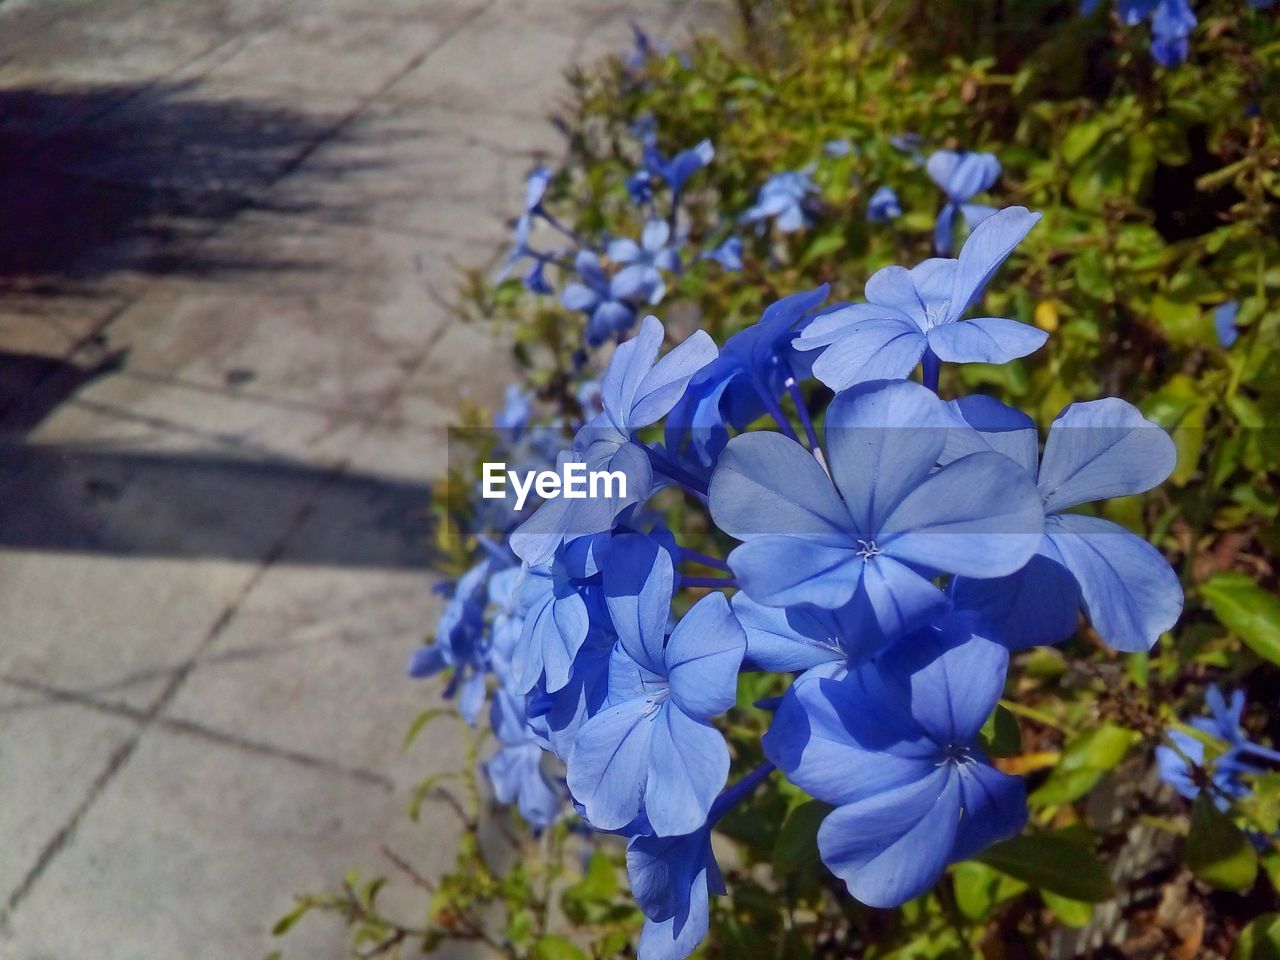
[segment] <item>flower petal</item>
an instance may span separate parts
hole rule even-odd
[[[746,635],[746,662],[757,669],[784,673],[805,671],[820,664],[838,662],[846,658],[836,635],[831,611],[809,606],[769,607],[752,600],[743,590],[732,597],[732,607]]]
[[[827,409],[824,436],[831,473],[859,534],[872,540],[895,508],[932,470],[944,448],[948,431],[954,428],[954,420],[947,407],[931,390],[917,383],[899,380],[870,382],[839,393]]]
[[[1148,542],[1110,521],[1079,515],[1062,515],[1047,529],[1046,534],[1062,557],[1062,563],[1076,578],[1087,615],[1097,631],[1109,645],[1120,651],[1135,652],[1148,650],[1177,621],[1183,606],[1183,593],[1178,577],[1160,552]]]
[[[886,908],[898,906],[929,890],[939,879],[948,862],[958,829],[960,793],[958,779],[949,765],[944,765],[920,780],[836,809],[824,820],[818,832],[818,847],[825,865],[846,883],[851,896],[870,906]]]
[[[620,643],[632,659],[654,673],[663,674],[663,646],[674,586],[674,570],[671,556],[653,538],[639,534],[621,534],[609,543],[608,561],[603,572],[605,598],[610,620]]]
[[[729,750],[721,733],[713,727],[687,716],[672,701],[668,700],[652,723],[653,731],[649,754],[644,806],[651,826],[658,836],[677,836],[693,832],[703,825],[713,802],[726,781],[730,764]]]
[[[737,678],[745,650],[745,636],[724,595],[717,592],[703,597],[679,621],[668,640],[664,655],[672,702],[683,712],[696,719],[708,719],[729,709],[736,702]]]
[[[632,821],[640,809],[649,767],[649,748],[655,726],[648,714],[649,706],[644,699],[633,699],[605,709],[582,724],[567,766],[567,783],[572,794],[584,807],[586,817],[593,826],[606,830],[620,829]]]
[[[1071,404],[1055,419],[1048,436],[1038,478],[1038,487],[1048,513],[1056,513],[1075,505],[1108,498],[1143,492],[1166,480],[1176,464],[1177,455],[1173,441],[1163,429],[1145,418],[1135,407],[1120,399],[1109,398],[1090,402]]]
[[[927,334],[929,346],[940,359],[947,362],[1002,364],[1032,353],[1045,343],[1048,337],[1047,332],[1015,320],[996,318],[977,318],[934,326]]]
[[[952,861],[964,860],[974,856],[995,842],[1017,835],[1025,826],[1028,816],[1025,786],[1021,778],[1005,774],[984,763],[968,763],[958,766],[958,774],[962,811],[954,846],[950,857]]]
[[[853,542],[848,538],[829,535],[792,536],[784,535],[754,536],[729,553],[728,562],[742,590],[758,602],[772,606],[787,606],[804,603],[832,609],[848,603],[859,581],[862,559],[856,554]]]
[[[1041,219],[1041,215],[1030,211],[1023,207],[1010,207],[1001,210],[984,220],[966,240],[960,253],[946,321],[957,320],[977,301],[990,279],[1035,224]]]
[[[710,482],[709,495],[711,513],[717,525],[731,536],[740,539],[762,534],[786,534],[795,536],[826,534],[840,535],[851,529],[848,513],[829,478],[812,454],[798,443],[777,433],[758,431],[740,435],[732,439],[722,452]]]
[[[869,666],[842,679],[810,678],[796,682],[784,697],[763,740],[765,755],[795,784],[815,798],[831,804],[848,804],[919,780],[937,768],[937,749],[909,714],[901,697],[892,696],[878,682]]]
[[[976,453],[948,464],[914,488],[882,524],[876,541],[883,552],[902,561],[953,574],[980,577],[1002,577],[1021,568],[1037,550],[1044,530],[1044,516],[1037,493],[1025,471],[1008,458],[996,453]]]
[[[973,394],[951,401],[947,404],[960,421],[972,429],[952,431],[948,436],[946,448],[940,462],[945,464],[971,453],[993,450],[1012,459],[1034,477],[1038,468],[1038,435],[1035,423],[1030,416],[991,397],[979,394]]]
[[[1081,603],[1079,589],[1072,574],[1055,559],[1057,551],[1050,545],[1046,556],[1042,544],[1042,552],[1033,557],[1021,570],[1007,577],[991,579],[955,578],[948,589],[957,608],[975,614],[985,634],[1016,651],[1039,645],[1059,643],[1074,634],[1078,622]]]
[[[834,391],[841,391],[851,386],[868,381],[905,378],[917,366],[926,346],[926,340],[914,323],[898,318],[882,318],[863,321],[852,325],[815,360],[813,366],[813,375]],[[801,349],[807,349],[803,340],[796,344]]]

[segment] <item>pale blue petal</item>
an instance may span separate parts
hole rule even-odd
[[[939,462],[946,464],[963,456],[988,449],[1004,455],[1015,461],[1032,476],[1036,476],[1039,455],[1037,430],[1033,419],[1022,411],[1004,404],[995,398],[979,394],[974,394],[948,402],[960,421],[973,429],[952,431],[948,436],[946,448]]]
[[[618,345],[612,356],[601,385],[601,401],[608,418],[623,435],[630,434],[630,415],[641,386],[658,356],[664,337],[664,328],[656,317],[647,316],[642,321],[637,333],[628,340]]]
[[[838,394],[827,409],[824,436],[830,469],[858,533],[872,539],[903,498],[927,476],[939,458],[954,421],[945,403],[929,389],[915,382],[900,381],[877,381],[855,387]]]
[[[1163,429],[1143,417],[1137,409],[1123,400],[1110,398],[1069,405],[1055,420],[1048,435],[1037,484],[1047,512],[1054,513],[1082,503],[1143,492],[1163,482],[1173,470],[1177,457],[1173,441]]]
[[[568,310],[585,312],[592,310],[600,301],[599,293],[586,286],[576,283],[571,283],[566,286],[562,294],[561,303]]]
[[[663,645],[674,587],[674,571],[671,557],[653,538],[639,534],[623,534],[612,539],[604,572],[604,594],[611,622],[621,645],[633,659],[655,673],[663,673]]]
[[[875,303],[848,304],[818,315],[801,331],[792,344],[797,350],[809,351],[837,342],[849,332],[867,321],[891,319],[914,325],[914,321],[894,308]]]
[[[721,530],[738,539],[760,534],[824,534],[843,535],[851,530],[849,515],[827,475],[811,453],[795,441],[774,432],[756,431],[733,438],[722,452],[710,482],[709,495],[711,515]]]
[[[956,578],[949,588],[955,607],[975,614],[987,635],[1016,651],[1039,645],[1056,644],[1070,637],[1076,631],[1081,603],[1079,590],[1072,574],[1056,560],[1039,552],[1019,571],[1007,577],[991,579]]]
[[[608,244],[607,251],[608,258],[616,263],[623,264],[630,263],[638,258],[641,254],[641,250],[634,240],[627,238],[618,238],[613,240]]]
[[[728,710],[736,701],[738,674],[745,650],[745,636],[724,595],[717,592],[703,597],[680,620],[670,636],[664,655],[672,702],[683,712],[696,719],[708,719]]]
[[[952,322],[933,327],[927,334],[929,346],[940,359],[947,362],[1002,364],[1032,353],[1045,343],[1048,337],[1047,332],[1018,321],[999,318],[978,318]]]
[[[948,862],[958,828],[960,790],[957,777],[950,766],[945,764],[923,779],[834,810],[823,822],[818,833],[819,852],[828,868],[845,882],[852,897],[872,907],[894,908],[928,891],[940,878]]]
[[[1022,207],[1010,207],[1001,210],[985,220],[968,237],[959,255],[954,285],[950,301],[950,309],[945,321],[957,320],[977,301],[989,280],[1030,230],[1041,218],[1040,213],[1033,213]]]
[[[729,553],[728,562],[742,590],[758,602],[773,606],[787,606],[804,603],[832,609],[847,604],[854,594],[863,561],[856,553],[854,542],[848,538],[825,535],[790,536],[781,534],[771,534],[751,538]]]
[[[728,747],[719,731],[686,715],[669,700],[652,721],[653,730],[648,761],[647,785],[644,796],[644,806],[653,831],[660,836],[677,836],[693,832],[704,824],[711,806],[727,779],[730,763]]]
[[[945,594],[927,578],[889,556],[881,554],[866,563],[855,604],[864,598],[870,609],[879,637],[876,645],[890,642],[923,625],[946,609],[948,604]]]
[[[718,351],[713,339],[704,331],[698,330],[660,359],[644,376],[632,400],[628,423],[633,429],[651,424],[667,414],[678,401],[692,378],[716,358]]]
[[[905,688],[912,716],[938,745],[968,745],[974,742],[979,731],[993,710],[1004,688],[1009,656],[1008,650],[1000,644],[972,634],[963,618],[949,618],[938,629],[928,629],[893,647],[880,660],[881,671]]]
[[[976,453],[948,464],[913,489],[882,525],[876,541],[883,552],[902,561],[953,574],[978,577],[1003,577],[1021,568],[1038,549],[1044,528],[1044,513],[1028,473],[1008,458],[996,453]]]
[[[746,661],[757,669],[784,673],[804,671],[825,663],[840,662],[846,658],[833,628],[830,612],[816,607],[795,606],[784,608],[764,606],[751,599],[745,592],[740,591],[732,598],[732,607],[745,633],[747,646]]]
[[[954,204],[947,202],[940,209],[936,219],[934,230],[934,249],[939,255],[949,256],[953,250],[954,225],[957,208]]]
[[[914,324],[904,319],[887,318],[863,321],[851,326],[813,362],[813,375],[834,391],[840,391],[857,384],[872,380],[905,378],[917,366],[926,346],[925,338]],[[806,349],[805,341],[797,341],[797,348]]]
[[[654,727],[649,715],[649,704],[637,698],[606,709],[584,722],[579,731],[567,768],[567,783],[574,797],[583,805],[586,817],[593,826],[607,831],[622,828],[634,819],[640,809],[649,767],[649,749]]]
[[[988,218],[997,212],[997,208],[988,205],[965,203],[960,205],[960,211],[967,227],[971,231]]]
[[[655,252],[662,250],[667,244],[670,234],[670,228],[667,222],[661,219],[653,219],[646,222],[642,231],[642,246],[646,251]]]
[[[846,804],[921,780],[937,768],[937,745],[928,740],[905,708],[904,698],[891,696],[855,671],[840,681],[813,677],[797,681],[784,697],[762,742],[766,756],[795,784],[815,798],[831,804]]]
[[[904,314],[918,324],[921,329],[925,328],[924,306],[920,301],[909,270],[901,266],[891,265],[876,271],[867,281],[864,292],[867,300],[874,305],[891,308]]]
[[[1028,817],[1025,785],[1021,778],[1005,774],[984,763],[962,763],[957,769],[961,801],[961,817],[950,860],[957,861],[971,858],[995,842],[1020,834]]]
[[[1141,652],[1153,646],[1161,634],[1175,625],[1183,606],[1183,593],[1178,577],[1160,552],[1148,542],[1117,525],[1103,519],[1077,515],[1062,515],[1045,531],[1079,585],[1086,612],[1095,629],[1110,646],[1123,652]]]

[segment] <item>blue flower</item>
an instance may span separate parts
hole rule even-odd
[[[1043,532],[1044,516],[1032,481],[1018,465],[993,452],[976,453],[934,470],[955,420],[944,402],[928,389],[911,381],[876,381],[838,394],[827,409],[825,427],[826,470],[808,449],[780,434],[756,430],[729,440],[712,476],[709,493],[712,518],[722,530],[743,542],[727,559],[743,592],[766,607],[808,604],[834,610],[856,601],[859,614],[885,643],[929,621],[946,606],[945,596],[930,579],[940,573],[997,578],[1017,571],[1032,557]]]
[[[538,739],[531,729],[521,701],[501,689],[495,696],[491,711],[491,724],[500,746],[498,751],[482,766],[498,801],[504,804],[515,803],[522,817],[535,829],[545,828],[555,821],[561,809],[560,798],[542,770],[541,762],[543,751]]]
[[[628,177],[626,181],[626,187],[632,202],[638,206],[651,202],[654,195],[652,181],[652,174],[645,168]]]
[[[945,256],[951,253],[955,214],[960,212],[970,230],[974,229],[984,220],[995,212],[995,208],[968,202],[976,195],[989,189],[999,177],[1001,170],[1000,162],[993,154],[972,152],[937,151],[928,158],[926,169],[929,175],[945,194],[946,200],[938,215],[935,228],[934,245],[938,254]]]
[[[681,267],[677,244],[670,244],[670,226],[665,220],[653,219],[645,224],[639,244],[627,238],[618,238],[610,242],[607,251],[608,258],[623,267],[614,279],[613,288],[617,296],[623,299],[647,299],[652,305],[660,302],[665,294],[665,283],[662,271],[678,273]]]
[[[1178,620],[1184,597],[1177,577],[1157,548],[1116,524],[1101,518],[1064,512],[1077,505],[1144,492],[1162,482],[1176,465],[1176,450],[1170,437],[1127,402],[1114,398],[1069,405],[1055,420],[1037,465],[1038,432],[1029,417],[990,398],[972,395],[951,404],[959,419],[974,429],[955,434],[942,462],[983,449],[998,451],[1018,464],[1034,480],[1047,517],[1044,535],[1034,559],[1020,572],[995,582],[959,579],[951,585],[956,604],[979,613],[999,639],[1014,649],[1060,641],[1074,632],[1081,605],[1101,637],[1116,649],[1129,652],[1145,651]]]
[[[554,289],[544,275],[547,259],[543,257],[535,257],[522,279],[522,284],[528,291],[537,295],[549,295],[554,293]]]
[[[981,296],[990,278],[1041,216],[1020,207],[1006,208],[983,222],[969,237],[957,260],[929,259],[910,270],[899,266],[884,267],[868,280],[865,291],[868,303],[851,305],[816,319],[796,341],[797,350],[824,350],[813,365],[814,375],[835,391],[870,380],[906,377],[928,352],[946,362],[1004,363],[1037,350],[1047,339],[1047,332],[1011,319],[985,317],[960,321]]]
[[[629,329],[636,321],[636,309],[624,299],[625,289],[616,274],[612,279],[606,276],[595,253],[583,249],[577,254],[574,265],[583,282],[568,284],[562,295],[562,304],[566,309],[586,313],[588,317],[586,337],[591,345],[598,346],[612,335]]]
[[[1186,0],[1159,0],[1152,18],[1152,37],[1151,48],[1154,59],[1162,66],[1170,69],[1186,61],[1189,51],[1189,37],[1198,20]]]
[[[914,636],[842,680],[812,679],[797,682],[785,697],[763,742],[766,755],[796,784],[812,796],[835,806],[818,831],[818,847],[824,862],[858,900],[875,907],[894,907],[929,890],[949,863],[971,857],[995,841],[1019,833],[1027,819],[1023,782],[990,766],[978,745],[978,732],[997,703],[1004,685],[1009,653],[1000,645],[971,634],[958,622]]]
[[[1214,315],[1214,328],[1220,345],[1225,349],[1229,349],[1237,340],[1239,336],[1239,331],[1236,323],[1239,307],[1238,301],[1229,301],[1216,308]]]
[[[485,615],[487,600],[486,582],[495,567],[492,558],[485,558],[464,573],[453,587],[452,594],[439,619],[434,642],[413,653],[408,669],[409,676],[416,678],[427,678],[447,668],[453,668],[453,674],[444,693],[446,697],[459,696],[459,712],[468,724],[475,724],[485,700],[487,660]]]
[[[784,673],[800,672],[804,677],[841,678],[850,668],[863,664],[879,651],[879,631],[867,621],[862,606],[854,602],[833,611],[806,604],[778,607],[766,606],[751,599],[745,592],[740,591],[732,598],[732,607],[745,633],[747,648],[744,662],[747,668]]]
[[[735,236],[730,236],[714,249],[701,254],[699,259],[708,259],[719,263],[725,270],[738,271],[743,269],[742,255],[743,247],[741,239]]]
[[[531,403],[533,396],[532,392],[523,390],[517,385],[507,385],[504,396],[504,406],[493,418],[494,427],[504,433],[503,440],[512,441],[517,440],[527,427],[532,410]]]
[[[510,547],[519,558],[534,566],[546,562],[564,540],[609,530],[623,510],[648,498],[653,486],[653,473],[647,449],[632,440],[634,432],[661,419],[677,403],[691,378],[717,356],[715,344],[704,330],[696,332],[658,361],[658,356],[665,334],[661,323],[654,317],[646,317],[634,338],[619,345],[612,356],[601,389],[602,412],[578,431],[573,452],[561,455],[561,462],[584,462],[589,470],[620,471],[627,475],[626,495],[578,499],[558,498],[547,501],[511,535]]]
[[[666,45],[662,43],[655,43],[637,21],[629,18],[628,22],[632,33],[632,46],[625,56],[623,61],[626,68],[633,72],[641,70],[652,57],[664,55],[667,51]]]
[[[710,141],[705,139],[691,148],[681,151],[669,160],[663,156],[652,139],[646,139],[643,148],[643,160],[645,169],[665,182],[673,194],[673,200],[681,194],[687,181],[694,173],[710,164],[714,157],[714,148]]]
[[[710,469],[727,442],[729,426],[740,430],[765,413],[767,405],[783,394],[788,379],[799,379],[808,366],[791,346],[795,333],[829,292],[826,284],[814,290],[790,295],[767,307],[759,321],[730,337],[715,360],[696,375],[667,418],[665,440],[669,450],[693,461],[699,468]]]
[[[681,960],[691,954],[706,935],[709,925],[709,893],[722,895],[727,891],[711,847],[710,828],[706,826],[690,834],[675,837],[637,836],[628,843],[627,864],[633,897],[646,917],[638,948],[638,960]]]
[[[881,186],[874,193],[868,203],[867,219],[871,222],[887,222],[902,216],[902,210],[898,196],[892,188],[887,186]]]
[[[609,687],[606,707],[581,725],[568,764],[568,786],[593,826],[609,830],[623,828],[643,810],[655,835],[679,837],[702,827],[728,772],[730,757],[723,737],[708,721],[731,707],[736,699],[736,680],[746,642],[724,596],[717,592],[700,599],[666,636],[675,576],[670,556],[653,538],[624,534],[613,541],[604,576],[605,599],[618,639],[609,667]]]
[[[578,583],[570,574],[563,551],[558,551],[551,559],[535,566],[525,565],[516,591],[523,618],[521,635],[512,658],[512,677],[517,693],[526,694],[541,680],[551,693],[568,683],[574,658],[587,636],[590,625],[585,586]]]
[[[788,171],[772,175],[759,191],[756,204],[745,212],[742,217],[743,222],[761,223],[768,219],[774,219],[781,232],[793,232],[805,227],[809,223],[806,208],[809,197],[818,191],[808,171]]]
[[[823,151],[825,155],[834,158],[841,158],[846,157],[855,152],[854,148],[848,139],[840,138],[826,141],[823,145]]]

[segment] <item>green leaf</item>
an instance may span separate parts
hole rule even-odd
[[[1086,926],[1092,918],[1093,910],[1092,904],[1060,896],[1045,889],[1042,894],[1046,906],[1052,909],[1059,919],[1068,927],[1079,928]]]
[[[1241,931],[1234,956],[1234,960],[1280,960],[1280,913],[1268,913],[1256,918]]]
[[[813,863],[816,855],[816,836],[820,823],[833,808],[821,801],[809,800],[791,809],[784,820],[773,851],[773,869],[780,875],[791,873]]]
[[[1193,805],[1191,826],[1184,848],[1184,859],[1198,879],[1218,889],[1240,891],[1250,888],[1256,878],[1258,867],[1257,852],[1242,831],[1223,813],[1217,809],[1207,792],[1202,792]]]
[[[567,916],[576,923],[581,924],[600,921],[608,912],[618,892],[618,881],[617,872],[608,853],[603,850],[596,850],[591,854],[586,873],[582,879],[564,891],[561,902]]]
[[[544,936],[535,942],[531,955],[534,960],[587,960],[587,956],[581,949],[571,942],[563,938],[552,936]]]
[[[272,928],[272,936],[281,936],[288,932],[297,922],[311,910],[314,904],[309,900],[299,900],[292,910],[279,919]]]
[[[1014,715],[1005,706],[997,705],[996,709],[988,719],[981,731],[986,752],[991,756],[1002,757],[1014,756],[1021,752],[1022,745],[1020,728]]]
[[[978,861],[970,860],[953,865],[954,890],[957,907],[969,920],[980,921],[987,919],[996,906],[1024,891],[1027,884]]]
[[[1106,772],[1114,768],[1141,736],[1135,732],[1106,722],[1068,744],[1058,764],[1044,784],[1030,796],[1029,803],[1040,806],[1058,805],[1072,802],[1088,793]]]
[[[1259,587],[1245,573],[1227,572],[1216,575],[1201,585],[1200,590],[1202,596],[1221,623],[1237,635],[1258,655],[1276,664],[1280,664],[1280,598]]]
[[[976,859],[1032,886],[1074,900],[1093,903],[1105,901],[1113,895],[1113,889],[1105,868],[1089,845],[1074,830],[1020,836],[993,845]]]

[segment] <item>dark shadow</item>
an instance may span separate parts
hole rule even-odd
[[[48,356],[0,351],[0,441],[9,436],[26,434],[59,405],[83,386],[102,375],[122,369],[128,352],[126,348],[111,352],[92,366],[84,366]]]
[[[307,267],[221,252],[216,259],[203,258],[192,246],[219,222],[246,207],[301,214],[315,212],[315,205],[301,198],[284,207],[263,205],[264,188],[305,159],[342,121],[341,115],[308,113],[273,104],[202,93],[198,82],[161,84],[109,84],[62,90],[31,88],[0,89],[0,296],[6,289],[55,294],[116,272],[209,274]],[[370,164],[308,163],[307,178],[338,178]],[[290,196],[306,197],[305,184]]]
[[[59,551],[129,557],[214,558],[259,563],[288,534],[287,546],[277,561],[292,564],[352,567],[425,568],[431,563],[430,486],[373,474],[331,470],[284,459],[229,458],[215,455],[102,449],[89,445],[26,445],[0,441],[0,550]],[[301,517],[303,521],[295,532],[290,526]]]

